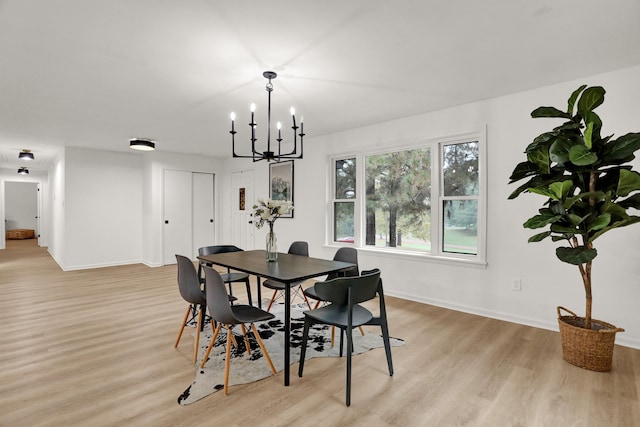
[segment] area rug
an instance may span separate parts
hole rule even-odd
[[[178,404],[187,405],[197,401],[223,388],[226,334],[221,333],[217,339],[210,356],[204,368],[200,368],[203,355],[213,334],[209,324],[201,334],[199,354],[194,382],[178,397]],[[272,373],[255,339],[250,335],[251,356],[247,354],[244,340],[237,338],[238,348],[232,348],[229,381],[229,386],[253,382],[269,377]],[[272,308],[272,313],[277,316],[270,321],[255,323],[268,352],[277,371],[282,372],[284,365],[284,308],[281,304]],[[331,329],[328,325],[314,325],[310,331],[305,360],[317,357],[339,357],[339,330],[336,330],[335,346],[331,347],[330,341]],[[291,314],[290,364],[299,362],[304,322],[303,306],[293,306]],[[372,349],[384,347],[382,338],[379,334],[379,327],[365,327],[365,336],[361,335],[357,330],[353,333],[354,354],[362,353]],[[391,347],[404,346],[404,341],[397,338],[390,338]]]

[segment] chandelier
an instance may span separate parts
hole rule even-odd
[[[273,87],[271,80],[276,78],[277,74],[272,71],[266,71],[262,74],[269,81],[266,85],[266,90],[268,94],[267,133],[267,138],[266,151],[259,151],[255,148],[257,139],[255,135],[257,125],[254,120],[255,105],[253,102],[250,107],[251,113],[251,121],[249,125],[251,129],[251,155],[240,155],[235,152],[235,134],[237,133],[234,126],[235,120],[235,113],[231,113],[232,152],[234,158],[252,158],[254,162],[263,160],[281,162],[279,161],[290,159],[303,159],[303,139],[304,135],[303,128],[303,120],[301,117],[299,128],[296,124],[295,109],[292,107],[290,111],[292,117],[293,143],[293,148],[291,152],[282,153],[281,148],[282,141],[281,132],[281,123],[277,122],[278,137],[275,139],[277,146],[274,141],[272,148],[271,133],[271,94]],[[297,136],[300,136],[300,149],[298,154],[297,145]],[[300,133],[296,134],[298,129],[300,129]]]

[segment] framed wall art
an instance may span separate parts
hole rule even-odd
[[[269,198],[276,200],[281,200],[294,202],[294,161],[287,161],[285,162],[280,162],[270,163],[269,168]],[[293,218],[293,210],[289,214],[281,216],[283,218]]]

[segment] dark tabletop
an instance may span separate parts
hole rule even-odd
[[[266,251],[261,250],[232,252],[202,256],[198,256],[199,260],[260,276],[286,283],[290,283],[324,275],[353,267],[354,264],[345,262],[313,258],[305,256],[279,253],[277,262],[266,262]]]

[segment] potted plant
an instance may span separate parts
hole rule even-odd
[[[635,157],[634,153],[640,148],[640,133],[629,133],[616,139],[611,136],[601,136],[602,121],[594,111],[604,100],[605,90],[601,87],[588,87],[584,84],[570,95],[566,112],[554,107],[539,107],[531,113],[532,118],[549,118],[560,119],[564,122],[552,130],[539,135],[525,150],[527,160],[518,164],[510,177],[510,184],[525,179],[525,183],[512,192],[508,199],[513,199],[525,192],[541,195],[546,199],[538,212],[522,225],[527,229],[547,229],[529,238],[528,242],[539,242],[549,237],[560,244],[556,249],[556,256],[560,261],[577,266],[584,286],[586,301],[585,317],[580,317],[562,307],[557,307],[564,359],[577,366],[597,371],[609,371],[611,366],[615,334],[624,330],[592,318],[592,264],[598,253],[593,242],[606,232],[640,222],[640,217],[628,214],[629,209],[640,209],[640,174],[634,170],[630,163]],[[569,315],[561,315],[563,309]]]

